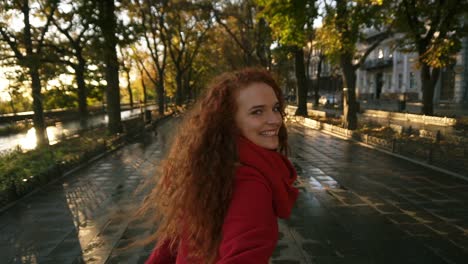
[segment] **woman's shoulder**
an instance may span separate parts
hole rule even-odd
[[[255,168],[255,167],[244,164],[240,164],[237,168],[236,170],[235,177],[235,181],[237,182],[241,182],[248,181],[254,183],[260,183],[264,185],[270,190],[268,181],[259,169]]]

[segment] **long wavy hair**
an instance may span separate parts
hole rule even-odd
[[[174,251],[181,239],[187,242],[190,257],[201,259],[206,263],[213,263],[217,257],[218,249],[222,236],[222,228],[224,219],[231,200],[236,166],[239,160],[237,151],[236,140],[239,134],[234,117],[237,110],[236,99],[239,90],[253,83],[264,83],[272,87],[278,99],[282,114],[284,118],[284,101],[282,92],[268,71],[262,69],[248,68],[240,71],[225,73],[215,78],[204,94],[184,117],[172,144],[167,157],[163,162],[156,186],[145,201],[142,211],[156,210],[157,231],[148,239],[152,241],[158,240],[158,247],[164,242],[170,241],[171,249]],[[279,131],[279,152],[287,154],[287,133],[286,128],[283,123]]]

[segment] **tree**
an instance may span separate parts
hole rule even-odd
[[[307,70],[307,78],[312,82],[312,86],[314,94],[314,106],[318,106],[319,102],[319,92],[320,84],[322,69],[322,65],[324,62],[325,57],[322,51],[313,44],[317,43],[312,41],[307,43],[307,47],[308,47],[307,51],[306,68],[312,68],[311,75]],[[316,72],[316,81],[315,83],[312,81],[314,72]]]
[[[62,57],[60,61],[73,69],[77,86],[78,106],[80,122],[80,126],[83,128],[87,127],[88,112],[87,97],[88,91],[85,80],[85,72],[88,64],[86,54],[91,46],[91,41],[95,36],[95,27],[92,23],[91,15],[92,11],[92,6],[86,1],[62,1],[57,9],[52,21],[58,33],[65,37],[66,41],[59,41],[63,43],[51,43],[53,49]],[[56,39],[61,39],[59,35]]]
[[[36,136],[38,146],[46,146],[50,143],[47,136],[43,110],[43,100],[40,73],[41,68],[47,61],[47,56],[44,51],[44,47],[45,41],[54,12],[57,7],[57,1],[51,0],[37,1],[35,4],[39,7],[32,9],[28,0],[22,1],[2,1],[1,10],[2,18],[0,24],[0,40],[7,43],[13,54],[11,56],[16,62],[20,66],[27,70],[30,79],[32,90],[34,116],[33,117]],[[22,16],[23,27],[21,31],[11,28],[11,17]],[[35,18],[41,25],[33,26],[30,22]]]
[[[263,9],[261,12],[262,16],[266,19],[273,32],[273,34],[278,40],[280,44],[290,46],[294,54],[296,79],[297,81],[296,98],[298,107],[295,114],[298,115],[307,116],[307,83],[305,71],[304,57],[305,57],[303,48],[306,42],[307,35],[311,34],[313,22],[317,14],[317,10],[315,4],[315,0],[299,0],[295,1],[283,0],[257,0],[257,2]]]
[[[106,93],[108,121],[108,129],[110,133],[118,133],[122,132],[120,101],[119,72],[119,65],[116,50],[117,41],[116,32],[116,24],[115,5],[114,0],[96,0],[97,8],[98,6],[99,17],[97,21],[101,31],[103,39],[102,48],[103,58],[105,65],[105,73],[107,85]]]
[[[164,29],[167,37],[167,45],[171,60],[175,69],[176,87],[176,105],[180,105],[187,99],[191,99],[189,81],[186,74],[191,67],[195,58],[199,53],[202,43],[206,40],[205,36],[212,25],[211,8],[209,4],[202,2],[179,1],[180,2],[168,4],[169,11]]]
[[[6,91],[10,97],[9,104],[11,111],[15,114],[19,112],[30,111],[32,110],[31,100],[26,95],[28,91],[27,85],[28,75],[23,68],[19,68],[9,70],[4,72],[4,77],[8,82],[8,86],[6,87]],[[8,109],[5,113],[9,113]]]
[[[219,1],[213,7],[213,13],[217,22],[216,26],[220,26],[228,35],[220,38],[224,40],[226,55],[228,56],[232,55],[230,64],[233,69],[241,67],[260,65],[266,68],[271,68],[271,55],[270,46],[272,42],[271,31],[264,18],[258,16],[260,10],[253,0],[237,1]],[[239,49],[232,49],[234,45]]]
[[[130,60],[131,57],[128,51],[121,47],[123,46],[119,46],[119,49],[121,57],[122,57],[121,62],[121,67],[125,73],[126,80],[127,92],[129,96],[129,100],[130,108],[133,109],[134,107],[134,102],[133,95],[131,78],[132,60]]]
[[[461,46],[461,39],[466,33],[466,28],[463,30],[463,15],[467,15],[468,6],[468,2],[464,0],[447,0],[443,1],[439,0],[428,1],[418,0],[402,0],[397,3],[395,15],[396,17],[395,30],[404,34],[400,40],[401,47],[407,51],[415,51],[419,54],[418,63],[421,72],[420,77],[422,86],[423,98],[423,104],[422,113],[428,115],[433,115],[433,107],[434,89],[439,77],[440,70],[454,62],[454,54],[459,51]]]
[[[356,87],[356,71],[365,60],[372,50],[376,48],[381,42],[389,36],[390,32],[385,30],[369,39],[364,33],[363,29],[378,28],[386,22],[386,17],[383,11],[386,6],[381,0],[361,0],[357,1],[343,0],[336,0],[331,4],[325,6],[326,11],[322,26],[317,32],[317,41],[326,56],[333,62],[338,63],[341,67],[343,81],[344,85],[343,90],[343,123],[344,127],[352,130],[357,128],[357,107],[355,85]],[[357,46],[358,41],[366,46],[364,49],[358,51]]]
[[[167,12],[168,12],[168,1],[140,0],[136,0],[134,4],[135,8],[133,13],[133,19],[138,21],[142,28],[142,35],[146,48],[150,54],[148,56],[152,63],[153,69],[148,69],[148,67],[145,63],[146,57],[142,57],[142,52],[137,50],[136,46],[132,46],[133,52],[133,57],[136,62],[140,72],[140,76],[143,88],[146,89],[146,85],[144,83],[143,72],[145,72],[155,87],[156,94],[158,99],[158,111],[160,115],[164,115],[165,103],[165,84],[167,60],[168,56],[167,52],[168,48],[167,35],[165,28]]]

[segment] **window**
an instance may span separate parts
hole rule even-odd
[[[380,49],[378,51],[378,59],[383,59],[384,55],[383,51],[384,50]]]
[[[416,88],[415,76],[414,72],[410,72],[409,80],[410,84],[409,82],[409,88],[412,89]]]

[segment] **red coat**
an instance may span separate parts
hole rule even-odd
[[[242,137],[238,142],[238,149],[241,166],[236,170],[236,175],[232,198],[223,226],[222,240],[219,248],[217,264],[246,264],[253,263],[258,264],[267,263],[275,248],[278,238],[278,229],[277,218],[288,218],[298,195],[298,190],[291,185],[297,177],[296,172],[289,160],[277,152],[268,150],[258,146]],[[155,249],[145,264],[183,264],[194,263],[186,260],[187,250],[186,244],[183,240],[179,247],[177,256],[171,255],[166,245]]]

